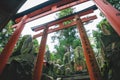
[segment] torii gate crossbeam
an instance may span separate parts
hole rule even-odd
[[[43,6],[40,5],[39,5],[35,7],[33,7],[33,8],[25,11],[17,14],[13,17],[16,18],[16,22],[19,22],[20,21],[22,16],[25,15],[29,15],[27,16],[31,19],[29,19],[25,22],[29,22],[42,17],[50,14],[64,9],[71,7],[75,5],[83,3],[88,1],[90,0],[64,0],[66,1],[62,0],[57,0],[59,1],[53,1],[55,3],[50,4],[47,3],[52,1],[46,1],[48,2],[43,3]],[[44,4],[48,4],[49,5],[46,5],[44,6]],[[36,8],[40,7],[40,9],[38,9]],[[34,12],[34,9],[32,9],[35,8],[36,9]],[[32,10],[33,12],[31,12]]]
[[[34,31],[38,31],[42,29],[44,29],[45,25],[47,25],[47,27],[53,26],[54,25],[68,20],[72,20],[74,17],[74,15],[78,14],[80,16],[86,15],[92,13],[94,13],[92,12],[98,8],[94,5],[92,6],[87,8],[83,10],[73,14],[63,17],[53,21],[40,25],[32,27],[33,32]]]
[[[71,22],[71,23],[67,25],[62,25],[64,24],[60,23],[59,27],[53,29],[49,29],[47,33],[47,34],[61,30],[67,28],[71,27],[76,25],[76,21],[75,21]],[[81,19],[83,23],[84,22],[85,22],[96,19],[97,18],[94,14],[94,16],[91,16],[86,18],[86,17]],[[43,32],[41,32],[33,36],[33,39],[37,38],[43,35]]]

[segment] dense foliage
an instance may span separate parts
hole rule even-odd
[[[70,28],[58,31],[55,36],[55,37],[58,41],[60,43],[56,45],[55,48],[57,52],[56,51],[57,55],[61,55],[59,57],[62,61],[62,59],[64,55],[64,53],[69,52],[70,52],[70,56],[72,52],[75,47],[80,45],[80,41],[78,36],[76,35],[77,31],[76,32],[76,27],[70,27]],[[61,11],[59,11],[61,12],[57,14],[59,18],[60,18],[73,13],[73,9],[71,8],[66,9]],[[67,25],[67,24],[71,23],[71,21],[67,21],[63,23],[63,25]]]
[[[78,33],[76,28],[77,27],[73,26],[72,27],[62,30],[59,31],[55,33],[55,35],[51,38],[54,40],[58,40],[58,44],[56,45],[55,46],[56,51],[51,53],[50,54],[49,50],[46,51],[45,58],[47,61],[47,66],[44,66],[43,69],[43,73],[45,73],[49,75],[54,77],[55,79],[57,76],[61,76],[70,75],[76,72],[77,71],[82,71],[79,69],[80,70],[76,69],[84,65],[84,69],[86,68],[85,61],[83,57],[83,53],[81,49],[81,45],[80,40],[77,33]],[[73,9],[71,8],[69,8],[61,11],[57,14],[58,18],[60,18],[68,15],[73,13]],[[69,24],[73,21],[71,20],[67,21],[65,21],[65,22],[61,24],[65,25]],[[46,57],[50,57],[49,58],[48,61]],[[80,47],[80,50],[79,48]]]
[[[106,19],[104,19],[97,25],[98,31],[93,31],[93,35],[95,39],[96,48],[98,55],[96,56],[97,58],[97,60],[101,69],[102,74],[104,78],[104,80],[118,80],[120,78],[119,74],[120,75],[119,71],[120,65],[119,67],[120,63],[120,54],[119,56],[120,50],[120,38],[118,34],[114,31],[112,27]],[[107,0],[110,4],[118,10],[120,11],[120,0]]]
[[[98,51],[99,55],[100,56],[96,56],[100,59],[98,61],[100,65],[103,76],[105,80],[118,80],[120,78],[119,76],[120,72],[119,74],[120,71],[118,71],[120,67],[119,65],[120,63],[120,54],[119,56],[120,48],[119,50],[120,46],[120,38],[118,34],[114,31],[112,27],[105,18],[104,20],[103,20],[97,25],[98,31],[93,31],[93,36],[95,37],[96,47]]]
[[[3,80],[14,80],[12,79],[19,80],[31,80],[32,78],[32,72],[34,65],[35,55],[36,57],[35,52],[35,46],[34,48],[32,37],[29,35],[27,35],[22,38],[17,46],[17,48],[13,53],[13,54],[10,58],[6,67],[4,70],[4,71],[0,78]]]
[[[112,7],[114,7],[120,11],[120,0],[106,0],[110,3],[112,3],[110,4],[114,6]]]
[[[2,50],[8,41],[10,37],[13,32],[13,28],[10,27],[15,23],[13,21],[9,21],[9,23],[4,27],[6,28],[2,29],[2,31],[0,33],[0,54]]]

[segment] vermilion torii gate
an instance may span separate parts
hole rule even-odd
[[[71,27],[77,25],[77,27],[79,31],[81,39],[82,44],[83,46],[82,45],[84,52],[84,54],[86,58],[87,64],[89,66],[88,69],[90,77],[92,80],[102,80],[102,78],[100,74],[99,67],[98,69],[97,63],[94,56],[92,49],[90,46],[90,44],[86,35],[86,33],[80,20],[79,16],[78,14],[74,15],[74,17],[71,19],[69,19],[74,21],[67,25],[62,24],[67,20],[61,22],[61,20],[55,21],[57,20],[50,22],[52,23],[49,23],[47,25],[47,23],[40,26],[32,30],[35,30],[33,31],[43,30],[45,28],[49,28],[50,27],[54,25],[57,25],[58,23],[59,27],[52,29],[48,29],[48,31],[46,32],[45,31],[33,36],[33,38],[36,38],[41,36],[45,37],[44,36],[47,36],[48,33],[55,32],[62,29]],[[38,52],[40,52],[38,56],[38,60],[37,61],[39,62],[37,62],[34,74],[34,78],[39,80],[40,76],[37,75],[41,75],[42,71],[42,67],[43,63],[40,61],[43,61],[44,54],[42,53],[45,48],[46,47],[44,46],[44,48],[42,47],[40,47],[40,51]],[[82,18],[82,22],[84,22],[98,18],[96,16],[92,16],[87,18]],[[47,40],[44,38],[43,37],[41,42],[43,46],[44,44],[45,45],[45,43],[46,42],[43,42]],[[75,16],[77,16],[79,17],[75,18]],[[44,25],[44,28],[41,28],[43,27]],[[77,20],[72,20],[75,19]],[[51,26],[49,25],[50,24],[51,24]],[[46,33],[46,35],[44,34]]]
[[[20,35],[22,30],[23,30],[25,23],[29,22],[44,16],[57,11],[73,6],[77,4],[79,4],[83,2],[90,1],[88,0],[57,0],[54,4],[50,4],[43,7],[39,9],[29,13],[24,14],[25,16],[21,19],[18,18],[23,16],[24,15],[16,17],[16,21],[19,23],[15,25],[12,27],[16,27],[16,29],[15,31],[6,45],[4,49],[0,55],[0,74],[1,74],[10,56],[11,55],[15,45]],[[72,19],[76,16],[76,21],[75,21],[72,23],[65,26],[68,26],[77,25],[77,27],[79,31],[81,39],[82,45],[84,52],[84,53],[86,60],[87,65],[90,77],[91,80],[102,80],[97,65],[93,52],[90,46],[90,44],[87,37],[84,29],[82,24],[83,18],[82,21],[80,20],[79,16],[82,16],[78,14],[77,14],[72,17],[66,18],[60,21],[61,22],[54,23],[54,25],[57,24],[59,24],[67,20],[71,20]],[[120,12],[118,11],[114,8],[107,2],[104,0],[93,0],[101,11],[103,12],[110,23],[118,34],[120,35],[120,27],[119,29],[120,23],[119,24],[120,17]],[[44,33],[42,33],[42,37],[43,36],[41,41],[42,45],[40,45],[40,47],[38,57],[38,61],[37,61],[35,69],[34,68],[33,80],[40,80],[41,76],[42,67],[43,61],[43,56],[45,51],[45,47],[47,36],[47,34],[51,31],[48,29],[48,25],[41,29],[44,29]],[[90,18],[92,19],[88,18],[84,19],[85,20],[87,21],[87,19],[89,20],[93,19],[93,17]],[[62,27],[65,27],[63,24]],[[50,23],[49,28],[51,25]],[[61,26],[60,28],[62,29]],[[53,31],[55,31],[54,29]],[[58,28],[57,29],[58,31]]]
[[[37,31],[44,30],[44,31],[38,34],[33,36],[33,38],[37,38],[38,37],[43,36],[42,41],[41,39],[41,44],[42,44],[39,49],[39,52],[36,65],[35,68],[33,76],[34,79],[32,80],[39,80],[40,78],[41,73],[42,75],[42,69],[44,54],[43,52],[45,51],[45,47],[46,43],[45,43],[47,38],[48,37],[46,37],[48,33],[54,32],[62,29],[71,27],[75,25],[78,25],[78,29],[80,33],[81,37],[80,35],[82,41],[83,48],[87,63],[87,65],[90,67],[88,67],[90,78],[93,80],[102,80],[101,77],[99,69],[97,65],[97,63],[94,56],[92,49],[90,46],[90,44],[86,35],[84,28],[82,26],[82,30],[81,27],[82,25],[80,21],[79,22],[79,18],[75,18],[75,16],[80,16],[78,17],[88,14],[93,13],[93,12],[92,8],[93,10],[95,6],[93,6],[89,8],[84,10],[85,11],[78,12],[76,15],[76,13],[69,16],[67,16],[63,18],[53,21],[46,23],[42,25],[36,26],[32,28],[33,31]],[[92,16],[87,18],[82,18],[82,22],[84,22],[98,18],[96,16]],[[66,25],[64,25],[64,22],[69,20],[73,20],[72,21],[70,24]],[[56,25],[57,25],[58,23],[59,27],[53,29],[49,29],[49,27]],[[47,27],[47,32],[46,30]],[[43,46],[44,44],[44,48]],[[75,19],[77,20],[74,20]]]

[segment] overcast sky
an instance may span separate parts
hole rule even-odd
[[[40,32],[34,32],[31,30],[31,26],[32,27],[36,25],[39,25],[50,21],[53,20],[55,20],[56,16],[56,13],[52,13],[54,14],[51,14],[42,18],[36,20],[26,24],[24,30],[22,31],[22,35],[24,35],[29,34],[33,36],[34,35]],[[22,6],[18,12],[21,12],[30,8],[34,6],[42,3],[48,0],[27,0],[27,2]],[[98,24],[101,20],[102,19],[99,15],[100,11],[99,10],[95,10],[93,14],[91,14],[89,15],[94,15],[94,14],[97,15],[98,19],[94,20],[93,22],[88,25],[85,25],[85,27],[88,31],[89,29],[91,33],[92,30],[96,30],[96,24]],[[90,6],[94,5],[95,4],[91,1],[89,1],[84,3],[83,3],[79,5],[72,7],[74,8],[76,12],[84,9]],[[51,43],[52,41],[51,40],[51,36],[55,34],[53,33],[51,34],[49,34],[48,37],[47,44],[48,44],[51,51],[55,50],[52,48],[54,48],[53,45],[57,44],[55,43]],[[40,38],[37,38],[39,42],[40,42]],[[88,14],[87,16],[89,16]]]

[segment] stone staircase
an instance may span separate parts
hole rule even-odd
[[[89,75],[85,73],[81,73],[83,74],[76,74],[68,76],[61,77],[61,80],[90,80]]]

